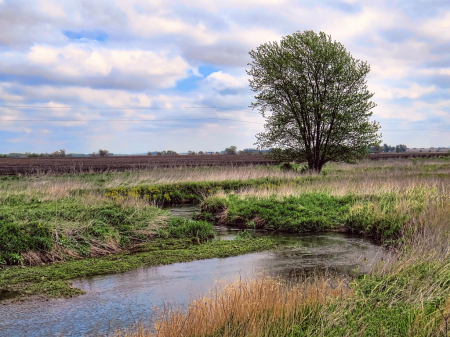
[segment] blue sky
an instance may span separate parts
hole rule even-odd
[[[404,143],[411,147],[450,146],[450,2],[441,0],[421,1],[363,1],[341,0],[298,1],[284,0],[177,1],[139,0],[0,0],[0,106],[0,153],[19,152],[48,152],[63,148],[68,152],[88,153],[104,147],[114,153],[132,153],[169,149],[181,152],[190,150],[216,151],[232,145],[242,148],[253,147],[256,133],[262,131],[264,119],[256,112],[249,109],[252,98],[245,70],[249,61],[248,52],[264,42],[277,40],[298,30],[323,31],[342,43],[357,58],[368,61],[372,69],[367,79],[377,104],[373,118],[382,124],[383,140],[390,144]],[[84,121],[90,119],[143,119],[151,121],[131,122]],[[217,118],[239,120],[197,120],[183,121],[187,118]],[[61,120],[54,122],[11,121],[44,119]],[[194,106],[219,107],[230,109],[190,109]],[[27,108],[12,108],[3,106],[27,106]],[[125,107],[158,109],[120,109]],[[78,107],[93,107],[97,109],[83,109]]]

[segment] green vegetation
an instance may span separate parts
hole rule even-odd
[[[72,288],[69,280],[82,277],[119,273],[135,269],[141,266],[154,266],[212,258],[222,258],[275,248],[274,242],[269,239],[247,239],[236,242],[230,241],[217,241],[205,242],[200,245],[195,241],[188,239],[155,239],[155,240],[137,248],[133,252],[127,251],[113,255],[55,264],[39,267],[20,268],[12,267],[2,270],[0,274],[0,289],[5,289],[9,291],[17,291],[19,296],[44,295],[50,297],[64,297],[78,295],[82,293],[79,289]]]
[[[170,204],[176,204],[200,202],[204,196],[220,191],[230,192],[231,191],[237,191],[244,188],[257,187],[271,188],[275,186],[279,186],[285,184],[293,184],[300,182],[300,178],[296,179],[276,178],[258,178],[260,179],[215,181],[160,184],[151,186],[123,187],[112,188],[108,189],[105,195],[110,198],[116,200],[130,197],[139,198],[159,204],[165,203]]]
[[[324,192],[303,193],[298,195],[280,196],[274,194],[263,197],[251,194],[242,196],[234,194],[209,196],[204,200],[202,208],[204,213],[202,217],[206,220],[215,218],[218,223],[249,228],[255,228],[293,232],[337,230],[342,229],[356,233],[372,236],[381,241],[398,239],[402,228],[410,218],[409,214],[423,210],[423,192],[420,188],[409,191],[408,198],[408,213],[399,212],[399,207],[406,197],[390,192],[374,195],[365,195],[349,194],[342,196],[334,196]]]
[[[0,292],[18,292],[19,296],[72,296],[81,291],[70,287],[70,280],[79,277],[124,272],[144,265],[148,266],[216,257],[224,257],[273,248],[273,241],[253,239],[250,231],[242,231],[234,242],[208,240],[212,233],[211,222],[254,228],[293,231],[317,231],[342,229],[375,237],[384,242],[391,252],[369,275],[343,279],[338,275],[308,279],[294,285],[277,280],[258,280],[252,285],[245,282],[216,293],[211,300],[199,301],[192,304],[190,313],[172,311],[158,323],[173,332],[157,336],[259,336],[446,336],[450,326],[450,259],[448,254],[450,207],[450,161],[437,158],[393,161],[365,162],[357,165],[331,164],[324,166],[321,174],[301,174],[301,166],[289,164],[271,167],[178,169],[141,172],[2,178],[0,204],[0,247],[3,260],[13,263],[45,262],[46,266],[28,267],[4,267],[0,274]],[[154,206],[159,203],[174,203],[202,201],[202,221],[196,222],[174,218],[166,211]],[[63,262],[48,264],[52,260]]]
[[[0,199],[0,263],[36,265],[43,263],[116,253],[158,237],[196,237],[203,240],[213,236],[212,224],[200,221],[192,221],[170,217],[166,211],[156,207],[134,203],[119,203],[105,198],[99,199],[91,195],[86,195],[84,199],[72,197],[60,198],[56,200],[41,200],[35,196],[30,198],[24,194],[16,194]]]
[[[277,161],[289,161],[306,162],[310,171],[320,173],[326,162],[353,162],[367,158],[367,148],[380,143],[378,132],[380,127],[379,123],[370,120],[372,110],[376,105],[371,99],[374,94],[369,92],[365,78],[370,71],[370,67],[366,62],[353,58],[343,45],[322,32],[318,34],[312,31],[297,32],[291,35],[283,36],[280,42],[266,42],[248,53],[252,59],[247,74],[251,76],[250,87],[256,94],[252,107],[258,109],[266,120],[265,131],[256,135],[258,147],[265,149],[272,149],[267,156]]]

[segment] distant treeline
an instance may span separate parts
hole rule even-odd
[[[395,146],[387,145],[389,144],[384,143],[382,146],[380,145],[373,146],[369,148],[369,152],[372,153],[391,153],[389,152],[403,153],[407,151],[408,147],[404,144],[399,144]]]
[[[72,153],[66,154],[66,149],[62,149],[51,153],[32,153],[28,152],[24,153],[18,153],[0,154],[0,158],[26,158],[49,157],[54,158],[61,157],[59,158],[68,157],[100,157],[113,156],[115,155],[107,150],[103,150],[101,149],[97,152],[93,152],[89,154]]]
[[[24,153],[18,153],[0,154],[0,158],[16,158],[39,157],[100,157],[115,156],[107,150],[100,149],[98,152],[93,152],[89,154],[75,153],[70,153],[66,154],[66,150],[64,149],[50,153],[32,153],[28,152]],[[188,155],[218,155],[225,154],[229,155],[244,154],[263,154],[269,152],[269,150],[260,150],[251,148],[247,148],[242,150],[237,150],[237,146],[231,146],[223,151],[215,151],[217,152],[209,151],[188,151]],[[177,151],[169,150],[165,150],[161,151],[148,151],[146,155],[178,155]],[[130,154],[133,155],[145,155],[145,153],[140,153],[138,154]],[[125,156],[129,154],[115,154],[121,156]]]
[[[38,157],[99,157],[139,155],[155,155],[159,156],[170,155],[180,155],[175,151],[171,150],[155,151],[149,151],[146,153],[124,154],[115,154],[103,149],[88,154],[78,153],[70,153],[66,154],[66,149],[61,149],[51,153],[32,153],[28,152],[24,153],[18,153],[0,154],[0,158],[15,158]],[[236,146],[231,146],[222,151],[190,151],[180,154],[197,155],[240,155],[244,154],[248,155],[257,154],[266,154],[272,150],[261,150],[253,148],[247,148],[239,151]],[[394,146],[386,144],[374,146],[368,148],[368,153],[405,153],[409,148],[404,144],[399,144]],[[431,146],[428,150],[429,152],[434,151],[440,152],[444,150],[448,150],[450,148],[441,147],[435,148]],[[422,149],[417,149],[421,152],[422,152]],[[413,150],[417,150],[415,147]]]
[[[395,146],[393,146],[389,145],[385,143],[382,145],[373,146],[368,149],[369,153],[406,153],[409,148],[404,144],[399,144]],[[431,148],[427,149],[429,152],[434,151],[438,152],[446,150],[448,150],[448,148],[442,147],[434,148],[436,147],[429,147]],[[419,149],[419,152],[422,152],[423,149]],[[413,148],[413,150],[418,150],[415,148]]]
[[[190,155],[215,155],[226,154],[230,155],[243,154],[263,154],[269,152],[269,150],[261,150],[249,148],[241,150],[237,150],[237,146],[229,146],[231,147],[227,148],[223,151],[215,151],[217,152],[211,151],[200,151],[196,152],[196,151],[189,150],[187,154]],[[166,150],[168,151],[149,151],[148,150],[147,155],[177,155],[179,154],[175,151],[171,150]]]

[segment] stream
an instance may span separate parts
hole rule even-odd
[[[200,295],[206,293],[220,281],[234,281],[238,278],[253,278],[262,274],[290,279],[301,273],[316,269],[331,269],[344,274],[352,272],[357,268],[360,273],[368,272],[380,259],[384,254],[383,248],[368,239],[341,233],[296,234],[261,231],[254,231],[255,236],[269,236],[281,245],[276,251],[267,251],[226,258],[218,258],[154,267],[144,267],[124,273],[73,280],[73,286],[87,291],[85,295],[67,299],[51,299],[47,301],[28,301],[0,306],[0,336],[106,336],[111,335],[118,329],[132,328],[136,321],[148,326],[158,317],[158,307],[165,303],[175,303],[184,306]],[[216,226],[216,239],[232,240],[237,233],[237,229]],[[172,215],[190,218],[194,212],[198,210],[195,206],[171,208]]]

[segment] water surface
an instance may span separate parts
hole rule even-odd
[[[168,302],[176,302],[183,305],[214,287],[217,281],[233,281],[239,278],[251,278],[263,273],[267,275],[289,278],[316,268],[323,269],[331,268],[340,273],[349,273],[358,268],[359,272],[366,272],[381,258],[384,250],[369,240],[340,233],[298,234],[263,232],[255,232],[255,236],[269,236],[281,244],[281,248],[275,251],[255,253],[234,257],[196,261],[156,267],[143,267],[126,273],[80,279],[74,281],[73,286],[85,290],[88,294],[69,299],[54,299],[43,302],[27,302],[0,306],[0,336],[95,336],[112,334],[116,329],[131,328],[136,321],[149,325],[153,320],[158,318],[158,306]],[[216,227],[217,237],[223,239],[232,239],[237,233],[236,229]],[[191,217],[193,209],[174,209],[174,213],[181,217],[184,211],[186,217]]]

